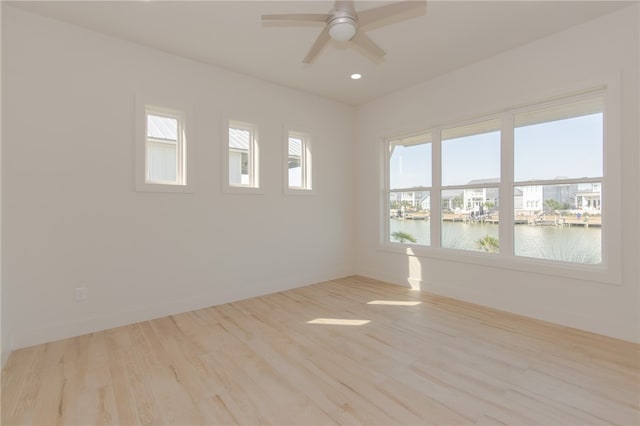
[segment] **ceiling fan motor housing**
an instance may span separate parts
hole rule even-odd
[[[330,37],[337,41],[348,41],[352,39],[356,33],[358,28],[358,22],[356,17],[352,12],[345,10],[334,10],[330,18],[327,23]]]
[[[362,18],[363,30],[375,23],[419,7],[424,7],[426,0],[402,0],[365,10],[358,14],[354,7],[354,0],[335,0],[333,9],[328,13],[324,14],[318,13],[262,15],[263,22],[271,22],[278,21],[327,23],[319,34],[302,62],[306,64],[311,64],[321,50],[331,39],[343,43],[351,41],[355,45],[376,60],[381,60],[385,55],[385,51],[369,38],[365,32],[360,30],[359,25]]]

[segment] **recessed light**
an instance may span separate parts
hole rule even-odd
[[[353,73],[355,74],[351,74],[350,78],[354,80],[357,80],[361,78],[362,76],[362,75],[358,73]]]

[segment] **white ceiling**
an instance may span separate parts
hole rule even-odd
[[[293,13],[326,13],[334,6],[332,1],[156,1],[129,2],[93,1],[30,1],[8,2],[24,9],[178,55],[354,105],[358,105],[559,31],[614,11],[634,2],[599,1],[428,1],[426,7],[391,20],[386,25],[368,30],[367,34],[388,53],[382,63],[375,63],[344,43],[330,42],[311,65],[302,64],[302,60],[321,29],[323,25],[262,24],[260,18],[262,14]],[[356,1],[356,10],[363,10],[389,3],[377,1]],[[358,81],[349,80],[349,74],[360,72],[364,77]]]

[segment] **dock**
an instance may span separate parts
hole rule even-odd
[[[596,216],[578,217],[554,216],[548,215],[544,216],[526,215],[519,215],[514,218],[514,225],[520,225],[543,226],[562,226],[573,227],[577,226],[584,227],[601,227],[601,216]],[[473,217],[465,214],[460,214],[444,213],[442,216],[442,222],[476,223],[493,224],[499,224],[499,218],[496,214]]]

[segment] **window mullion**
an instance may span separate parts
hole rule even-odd
[[[256,139],[256,133],[254,127],[251,130],[250,144],[248,160],[249,186],[252,187],[258,187],[257,165],[256,160],[257,160],[256,151],[257,146]]]
[[[440,129],[436,129],[431,133],[432,143],[432,188],[430,196],[431,196],[431,210],[430,214],[431,218],[430,228],[431,240],[431,246],[437,248],[441,247],[441,227],[442,223],[441,192],[442,187],[441,170],[441,133]]]
[[[390,158],[391,160],[390,143],[388,140],[384,140],[383,145],[383,170],[384,170],[382,194],[383,201],[382,204],[383,208],[380,218],[383,225],[382,230],[381,240],[384,245],[390,242],[390,229],[391,228],[389,216],[390,208],[390,194],[393,192],[390,188]]]
[[[513,256],[513,244],[514,238],[513,234],[514,212],[514,187],[513,183],[514,175],[514,120],[512,112],[505,112],[501,117],[501,174],[499,194],[499,235],[500,247],[499,254],[503,256]]]
[[[590,183],[598,183],[603,181],[603,177],[595,177],[593,178],[568,178],[545,180],[536,180],[520,181],[514,182],[514,186],[534,186],[538,185],[542,186],[547,185],[565,185],[569,184]]]
[[[177,146],[176,159],[177,163],[176,167],[177,171],[177,179],[178,183],[182,184],[186,184],[186,177],[184,173],[184,168],[185,140],[184,130],[183,125],[179,121],[178,126],[177,141],[176,139]]]

